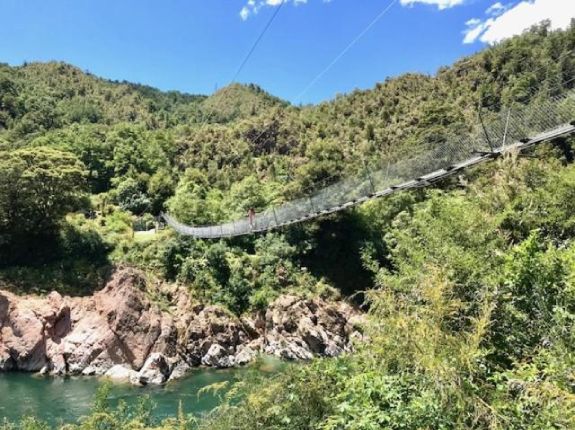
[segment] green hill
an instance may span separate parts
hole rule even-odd
[[[157,128],[171,126],[177,123],[196,120],[198,113],[198,106],[205,97],[187,95],[176,92],[164,93],[149,87],[123,82],[115,82],[98,78],[73,66],[64,63],[52,62],[50,63],[31,63],[18,67],[0,66],[0,128],[10,130],[12,139],[27,138],[31,135],[66,127],[72,124],[103,124],[110,125],[122,122],[135,122],[142,123],[151,128]]]
[[[285,107],[289,104],[280,99],[269,94],[258,86],[253,84],[248,85],[232,84],[221,89],[203,101],[202,106],[202,111],[206,117],[213,121],[222,122],[228,122],[232,120],[243,119],[255,116],[275,107]]]

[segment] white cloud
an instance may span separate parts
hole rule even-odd
[[[478,19],[472,19],[466,22],[467,28],[464,33],[464,37],[463,44],[469,44],[474,42],[480,37],[487,27],[493,20],[489,20],[484,22]]]
[[[400,3],[405,6],[410,6],[416,3],[419,3],[431,5],[435,5],[440,10],[446,9],[463,4],[467,0],[400,0]]]
[[[502,13],[506,8],[501,2],[496,2],[488,8],[485,12],[488,15],[498,15]]]
[[[275,7],[279,6],[283,3],[292,3],[297,6],[308,3],[308,0],[248,0],[240,12],[240,16],[242,20],[246,20],[253,15],[257,14],[262,8],[267,7]],[[333,0],[320,0],[324,3],[329,3]]]
[[[246,6],[245,6],[241,9],[240,14],[240,16],[242,20],[244,20],[248,19],[249,15],[250,15],[250,11],[248,7]]]
[[[493,44],[510,37],[521,33],[525,30],[545,20],[549,20],[552,29],[567,28],[575,15],[575,1],[571,0],[524,0],[516,4],[504,6],[499,1],[486,10],[486,14],[491,16],[485,20],[475,19],[467,21],[463,43],[473,43],[479,40],[484,43]]]

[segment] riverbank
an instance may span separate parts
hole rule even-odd
[[[140,385],[158,385],[181,378],[196,367],[230,368],[250,363],[261,353],[287,360],[308,360],[316,356],[337,356],[351,351],[353,339],[361,337],[359,329],[360,315],[345,302],[329,302],[319,298],[309,299],[292,296],[281,296],[264,311],[238,317],[220,307],[203,305],[192,298],[185,289],[167,285],[163,302],[154,299],[146,288],[146,277],[138,271],[127,268],[116,270],[104,289],[89,297],[66,297],[54,292],[45,297],[16,295],[0,290],[0,370],[35,372],[50,375],[106,376]]]
[[[223,369],[200,368],[192,371],[182,379],[160,386],[137,387],[130,384],[112,384],[108,399],[111,408],[116,408],[121,401],[129,407],[134,407],[142,400],[143,396],[148,396],[154,407],[152,413],[157,421],[177,416],[181,404],[182,412],[188,415],[201,416],[220,404],[221,396],[234,383],[250,377],[251,372],[271,377],[281,371],[284,366],[279,360],[263,358],[245,368]],[[2,397],[0,404],[0,420],[5,419],[11,422],[17,422],[26,416],[34,416],[54,427],[61,422],[68,423],[77,422],[80,418],[89,414],[93,408],[95,396],[102,383],[102,379],[89,377],[49,377],[17,372],[0,373],[0,393],[11,393]],[[228,384],[223,391],[216,393],[202,389],[214,384]]]

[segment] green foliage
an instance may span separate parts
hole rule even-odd
[[[85,259],[96,263],[105,261],[107,255],[112,249],[111,245],[103,241],[101,234],[94,226],[85,220],[82,215],[75,218],[70,218],[68,223],[64,224],[60,233],[60,247],[62,251],[66,256],[73,257],[80,259]]]
[[[183,222],[201,225],[213,223],[221,218],[221,193],[217,191],[209,191],[207,178],[198,169],[188,169],[182,177],[176,189],[174,197],[166,203],[171,213]]]
[[[2,265],[21,261],[25,258],[47,258],[41,251],[46,251],[45,247],[39,245],[44,242],[55,243],[59,226],[68,212],[81,207],[85,172],[84,167],[72,154],[44,147],[11,151],[4,151],[0,156],[0,261]]]
[[[170,280],[177,280],[181,283],[187,285],[198,298],[204,301],[221,304],[237,314],[241,314],[251,309],[262,309],[282,293],[289,292],[301,295],[332,294],[325,287],[308,273],[301,271],[298,265],[296,248],[282,235],[269,234],[255,240],[250,246],[251,251],[247,252],[244,244],[235,244],[223,242],[208,242],[162,236],[150,243],[136,244],[127,249],[122,259],[130,263],[137,264]]]
[[[50,430],[50,426],[43,422],[32,417],[26,417],[21,420],[18,424],[14,424],[5,422],[0,424],[0,429],[3,430]]]
[[[121,182],[120,182],[116,190],[116,200],[122,210],[126,210],[138,215],[141,214],[150,209],[152,203],[148,197],[144,193],[142,184],[132,178],[127,178]]]
[[[148,195],[151,201],[151,212],[154,214],[158,214],[164,210],[164,203],[175,193],[175,186],[174,179],[169,170],[164,168],[157,171],[151,176],[148,185]]]
[[[519,219],[523,207],[517,204],[532,195],[539,196],[543,207],[563,213],[555,197],[574,172],[574,165],[559,168],[556,162],[527,161],[510,158],[481,172],[481,178],[462,191],[431,192],[420,202],[407,196],[390,204],[382,213],[392,221],[381,225],[381,236],[387,243],[388,261],[374,261],[372,252],[369,267],[376,272],[379,288],[369,293],[370,313],[365,329],[369,342],[358,344],[355,355],[333,361],[321,360],[278,377],[277,383],[242,387],[243,399],[239,406],[225,403],[205,423],[205,428],[218,429],[274,428],[279,429],[377,429],[464,428],[525,429],[572,428],[575,424],[575,392],[573,387],[575,300],[575,244],[571,235],[565,236],[564,225],[569,225],[574,216],[552,217],[555,228],[535,230],[517,244],[513,238],[520,237],[524,226],[507,222],[510,216]],[[365,217],[371,217],[371,208],[365,208]],[[293,402],[301,408],[292,411]]]
[[[318,140],[308,146],[306,154],[310,161],[301,167],[298,173],[302,178],[301,182],[304,189],[309,191],[310,187],[319,185],[320,184],[329,185],[326,181],[336,182],[340,177],[344,163],[344,156],[341,148],[341,144],[335,140]]]
[[[254,116],[263,111],[278,106],[285,106],[288,104],[283,101],[266,93],[263,89],[256,85],[252,84],[246,86],[238,84],[233,84],[218,91],[202,103],[202,114],[211,121],[218,122],[227,122],[234,119],[243,118]]]
[[[516,360],[521,357],[528,356],[531,351],[537,347],[548,347],[551,340],[548,336],[558,335],[552,331],[560,322],[563,331],[570,332],[575,328],[570,321],[558,321],[559,316],[567,314],[575,309],[570,284],[572,271],[575,266],[572,253],[560,250],[548,243],[537,233],[533,233],[527,240],[511,250],[506,259],[500,283],[500,300],[497,307],[496,322],[497,327],[494,353],[508,360]]]

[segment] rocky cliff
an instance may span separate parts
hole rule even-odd
[[[336,356],[351,349],[352,338],[360,335],[356,328],[360,316],[348,305],[341,302],[327,302],[321,299],[307,300],[292,296],[283,296],[270,305],[267,311],[239,318],[216,306],[205,306],[194,302],[184,290],[173,290],[173,305],[161,308],[147,297],[144,277],[136,270],[125,269],[117,271],[104,289],[87,298],[63,297],[55,292],[46,297],[18,296],[0,290],[0,371],[18,370],[63,375],[104,375],[141,384],[159,384],[182,376],[191,368],[197,366],[230,367],[248,363],[261,352],[290,360],[305,360],[317,356]]]

